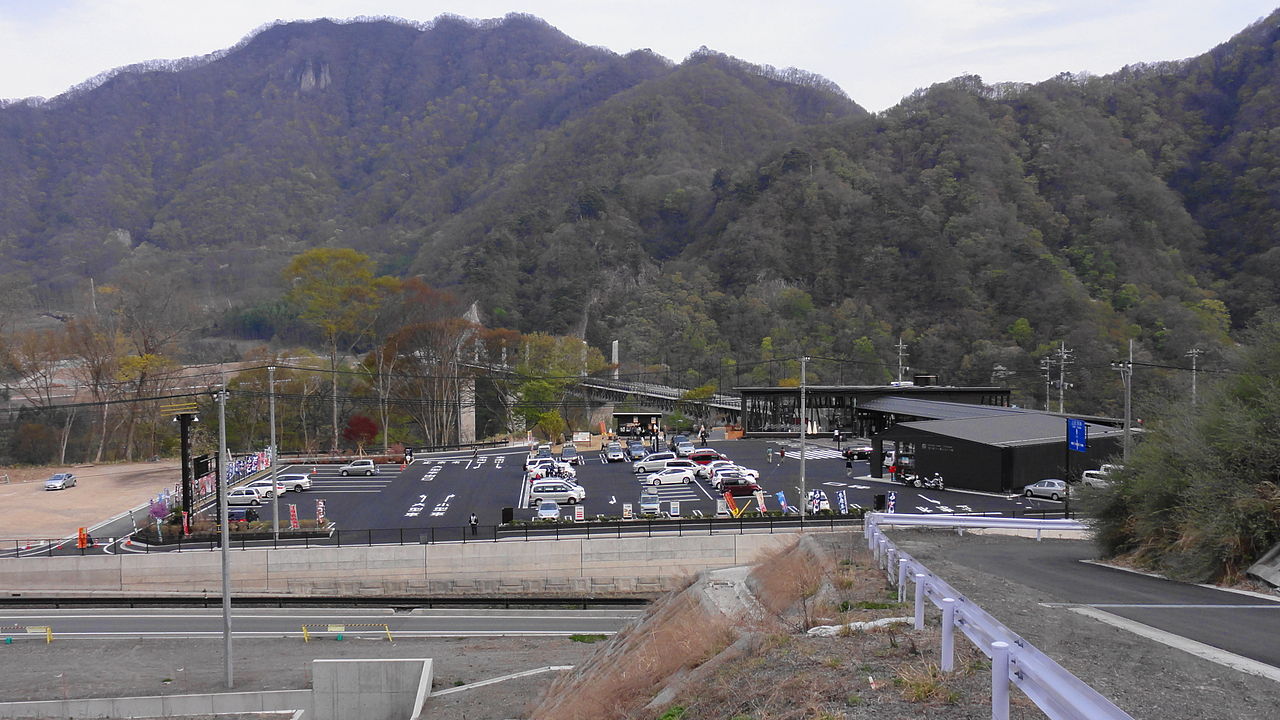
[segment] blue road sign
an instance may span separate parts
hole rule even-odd
[[[1067,419],[1067,440],[1070,451],[1085,452],[1087,449],[1087,425],[1084,420],[1076,419]]]

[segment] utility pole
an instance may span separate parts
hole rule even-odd
[[[1133,340],[1130,338],[1129,345],[1128,361],[1113,362],[1111,366],[1120,371],[1124,390],[1124,424],[1123,447],[1123,457],[1126,465],[1129,459],[1131,444],[1131,400],[1133,357]]]
[[[1197,347],[1188,351],[1185,355],[1191,357],[1192,365],[1191,399],[1193,407],[1197,406],[1198,402],[1197,391],[1197,362],[1198,356],[1204,353],[1204,350]]]
[[[233,688],[233,665],[231,619],[231,607],[229,555],[229,525],[227,495],[227,481],[231,466],[226,444],[226,432],[225,409],[227,392],[224,384],[217,396],[219,408],[219,453],[220,463],[218,483],[222,490],[219,499],[219,515],[222,581],[222,596],[225,672],[225,679],[228,690]]]
[[[1041,361],[1041,369],[1045,374],[1045,395],[1044,408],[1045,412],[1049,412],[1049,405],[1051,400],[1052,368],[1050,356],[1045,356]]]
[[[908,346],[903,343],[901,335],[896,346],[898,354],[897,380],[900,384],[903,380],[903,375],[904,369],[908,369],[910,368],[904,365],[904,358],[907,356],[905,352]]]
[[[809,358],[803,355],[800,359],[801,364],[800,405],[801,440],[800,455],[801,511],[802,521],[807,515],[806,466],[807,420],[807,406],[806,397],[807,393],[806,368]]]
[[[278,472],[277,467],[277,448],[274,380],[275,366],[268,366],[270,443],[270,455],[269,459],[271,471],[273,506],[273,538],[278,544],[279,536],[279,516],[281,493],[277,483]]]
[[[1071,358],[1073,351],[1065,349],[1065,342],[1063,340],[1057,353],[1059,362],[1059,401],[1058,414],[1064,414],[1064,402],[1065,390],[1068,385],[1065,380],[1065,366],[1074,362]]]

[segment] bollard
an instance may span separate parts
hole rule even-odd
[[[997,641],[991,644],[992,668],[992,720],[1009,720],[1009,647],[1008,643]]]
[[[891,580],[893,571],[898,565],[898,550],[895,548],[889,548],[884,569]]]
[[[908,560],[901,557],[898,561],[897,588],[898,592],[898,602],[905,602],[905,585],[908,567]]]
[[[341,641],[343,640],[343,636],[341,633],[337,633],[339,634],[336,634],[335,639],[337,641]]]
[[[877,568],[887,568],[887,548],[888,542],[886,538],[882,537],[879,540],[877,550]]]
[[[921,631],[924,627],[924,614],[925,574],[918,573],[914,575],[916,584],[915,589],[915,599],[914,628]]]
[[[942,600],[942,610],[943,614],[941,644],[941,671],[951,673],[954,669],[954,627],[955,599],[947,597]]]
[[[4,640],[4,644],[8,645],[12,645],[13,639],[10,637],[5,637]]]

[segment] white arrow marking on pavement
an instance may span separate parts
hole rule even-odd
[[[941,505],[940,501],[918,494],[919,497],[924,500],[932,503],[936,505]]]
[[[611,495],[611,500],[610,498],[609,504],[616,504],[616,497]]]

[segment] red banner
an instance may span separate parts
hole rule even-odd
[[[289,504],[290,521],[290,528],[295,530],[300,528],[296,504]]]
[[[316,499],[316,516],[318,526],[323,526],[325,521],[325,501],[322,499]]]
[[[738,509],[736,502],[732,493],[727,492],[723,494],[727,504],[730,511],[736,516]]]

